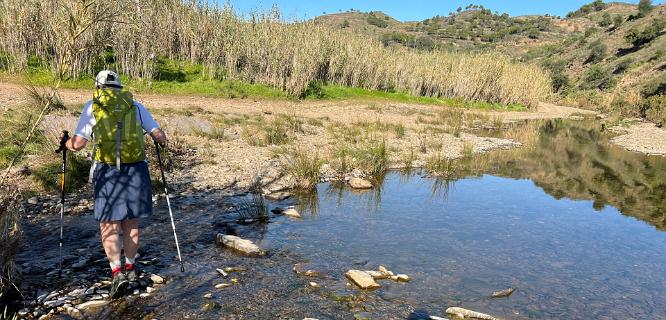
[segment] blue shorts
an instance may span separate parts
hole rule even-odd
[[[119,171],[115,165],[111,165],[103,163],[97,163],[93,174],[95,207],[94,208],[94,216],[97,221],[104,222],[119,221],[138,218],[148,218],[152,213],[152,190],[150,177],[147,164],[144,160],[130,164],[122,164]]]

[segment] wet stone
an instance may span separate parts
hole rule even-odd
[[[243,254],[252,256],[255,255],[261,255],[262,253],[261,249],[255,244],[252,241],[235,236],[231,235],[217,234],[217,242],[222,244],[227,247],[231,248]]]
[[[369,181],[361,178],[351,178],[349,181],[350,188],[351,187],[355,189],[371,189],[373,184]]]
[[[301,216],[299,212],[292,208],[290,208],[286,210],[282,213],[286,216],[297,218],[301,218]]]
[[[375,289],[381,287],[373,278],[370,274],[360,270],[349,270],[345,275],[346,277],[361,289]]]
[[[160,284],[164,283],[164,278],[160,276],[155,274],[151,274],[150,277],[151,281],[156,284]]]
[[[288,192],[274,192],[265,195],[265,198],[272,201],[281,201],[286,199],[292,197],[292,194]]]

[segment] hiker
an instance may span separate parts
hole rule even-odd
[[[94,216],[100,225],[102,244],[110,263],[112,279],[111,299],[116,298],[124,294],[130,283],[138,280],[135,258],[139,245],[139,219],[149,217],[152,213],[152,189],[144,147],[144,129],[159,145],[165,145],[167,138],[146,108],[138,102],[134,101],[131,93],[124,89],[118,74],[112,71],[105,70],[98,73],[95,80],[96,88],[92,100],[86,103],[81,114],[74,136],[66,142],[66,148],[73,151],[82,150],[92,138],[94,144],[93,151],[94,162],[91,170],[94,186]],[[121,263],[121,249],[124,249],[125,259],[124,269]]]

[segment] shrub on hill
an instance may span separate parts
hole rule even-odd
[[[575,18],[582,17],[592,12],[596,11],[600,11],[604,9],[605,9],[606,5],[602,0],[596,0],[591,3],[581,6],[578,10],[571,12],[569,12],[566,16],[566,18]]]
[[[387,28],[389,23],[384,20],[374,15],[374,13],[370,13],[367,18],[366,20],[368,24],[376,26],[380,28]]]
[[[601,27],[608,27],[612,25],[613,23],[613,19],[609,13],[607,12],[605,12],[602,16],[601,20],[597,24]]]
[[[654,8],[654,7],[651,0],[640,0],[638,6],[638,17],[641,18],[647,16]]]
[[[605,58],[606,58],[608,49],[607,45],[600,40],[598,40],[590,44],[590,54],[587,59],[585,63],[597,63],[601,61]]]
[[[587,71],[584,79],[580,86],[581,89],[597,89],[605,91],[612,89],[617,85],[617,81],[609,70],[600,65],[594,65]]]
[[[642,30],[635,28],[630,29],[625,38],[626,41],[631,44],[635,47],[640,47],[651,42],[662,34],[662,31],[666,25],[666,20],[654,20],[649,26]]]

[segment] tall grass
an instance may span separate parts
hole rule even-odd
[[[148,80],[157,78],[156,70],[163,58],[204,66],[199,72],[212,79],[241,80],[269,85],[301,97],[313,82],[408,93],[416,96],[452,97],[475,101],[533,106],[550,95],[550,77],[537,66],[515,63],[497,54],[471,54],[440,52],[421,52],[400,47],[386,47],[378,40],[321,25],[313,20],[285,23],[277,10],[241,17],[230,7],[213,6],[204,1],[152,0],[142,1],[121,0],[112,2],[111,9],[121,13],[117,19],[104,21],[97,27],[81,37],[82,46],[100,43],[100,39],[108,40],[70,63],[69,76],[76,77],[92,74],[100,69],[111,67],[129,76]],[[39,1],[5,0],[0,3],[0,50],[5,58],[2,65],[10,72],[22,72],[35,65],[49,66],[66,49],[59,36],[67,26],[54,12],[60,10],[59,1],[71,2],[75,0],[51,0]],[[176,72],[175,82],[181,79]]]

